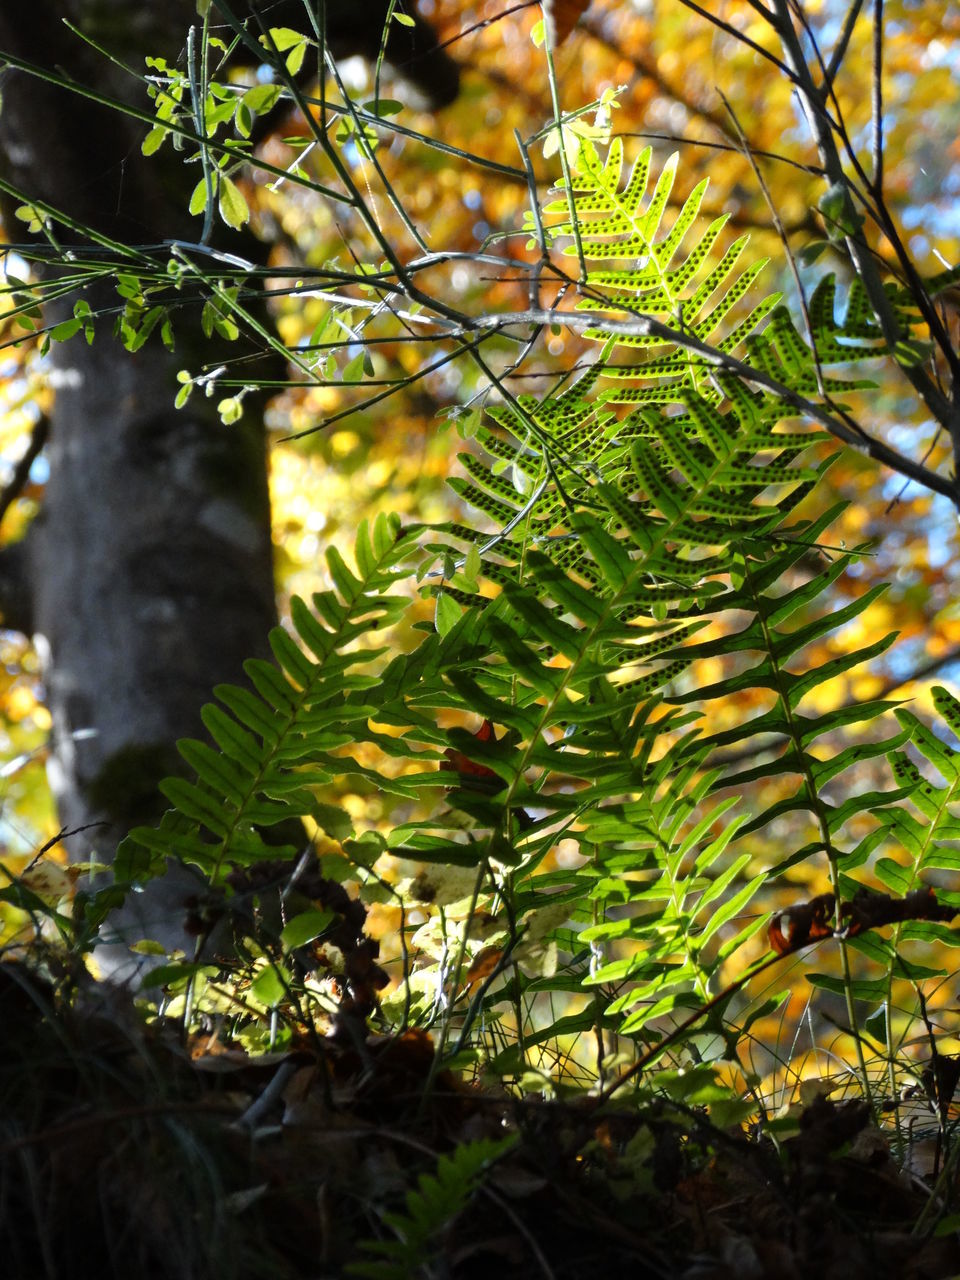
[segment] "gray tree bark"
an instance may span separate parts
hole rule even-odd
[[[43,507],[23,544],[0,550],[0,604],[6,625],[36,637],[53,724],[50,774],[64,828],[102,824],[67,841],[71,857],[109,859],[130,825],[156,821],[165,806],[156,783],[177,767],[176,738],[202,733],[198,711],[218,681],[240,679],[243,659],[263,653],[275,612],[262,402],[249,396],[242,424],[222,426],[213,401],[195,393],[182,411],[173,409],[177,372],[243,356],[243,344],[203,338],[199,305],[177,313],[173,356],[154,338],[133,356],[100,324],[92,347],[80,335],[50,352],[50,378],[57,392],[49,427],[49,475]],[[185,211],[198,172],[168,147],[148,160],[139,149],[146,127],[8,65],[0,81],[0,157],[3,175],[29,198],[45,201],[100,232],[133,245],[196,237],[199,223]],[[143,84],[94,52],[63,25],[64,17],[137,71],[146,52],[176,61],[197,8],[192,0],[145,5],[139,0],[34,0],[0,6],[0,51],[61,72],[142,108],[150,108]],[[395,63],[433,106],[452,100],[459,84],[455,65],[439,50],[427,23],[396,27],[388,49]],[[127,907],[126,933],[182,943],[184,877],[175,874]],[[386,0],[364,5],[328,0],[327,19],[333,52],[376,55]],[[222,247],[262,264],[265,247],[220,229]],[[303,5],[286,1],[269,7],[269,25],[303,25]],[[111,287],[84,294],[94,310],[120,302]],[[47,324],[70,315],[73,300],[49,308]],[[77,237],[60,224],[57,238],[67,249]],[[228,6],[245,17],[249,5]],[[283,376],[275,365],[260,374]]]
[[[200,731],[199,709],[217,681],[240,679],[243,659],[263,652],[275,614],[264,430],[256,402],[238,427],[221,425],[213,401],[195,394],[182,411],[173,409],[177,369],[239,355],[238,345],[204,340],[197,308],[178,314],[174,355],[155,340],[131,356],[101,321],[92,346],[80,335],[50,352],[50,379],[56,391],[47,450],[50,471],[43,506],[22,547],[8,548],[2,564],[7,625],[34,634],[53,723],[50,777],[64,827],[102,824],[67,841],[72,858],[95,856],[107,861],[130,824],[156,821],[164,806],[156,783],[176,766],[175,740]],[[6,180],[100,232],[135,244],[197,236],[185,205],[194,177],[173,155],[161,163],[144,160],[139,149],[144,127],[10,67],[3,76],[0,136]],[[194,6],[143,6],[133,0],[80,0],[59,4],[33,0],[0,8],[0,48],[145,106],[141,84],[91,53],[60,21],[66,16],[136,67],[148,50],[174,59]],[[180,885],[161,884],[138,902],[139,928],[178,941]],[[118,305],[115,290],[105,285],[85,295],[94,310]],[[48,324],[71,314],[71,300],[44,315]],[[76,239],[66,227],[56,226],[57,239],[66,246]],[[262,251],[247,238],[241,249],[248,256]]]

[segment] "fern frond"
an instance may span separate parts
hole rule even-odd
[[[589,269],[577,309],[597,313],[597,324],[584,331],[587,338],[644,356],[618,363],[603,358],[603,377],[619,383],[605,393],[608,403],[675,404],[690,388],[715,403],[725,394],[718,386],[715,362],[659,334],[612,332],[602,321],[652,317],[687,339],[711,344],[718,352],[734,355],[794,393],[815,397],[874,385],[868,380],[826,375],[824,367],[873,359],[889,354],[876,318],[858,278],[852,283],[841,318],[838,314],[835,278],[828,275],[820,281],[809,302],[809,343],[800,335],[778,293],[749,302],[766,259],[739,265],[749,237],[739,237],[711,262],[727,218],[717,218],[698,233],[695,229],[707,184],[703,180],[684,201],[668,230],[661,230],[676,174],[676,154],[665,163],[652,194],[644,205],[652,151],[644,149],[623,185],[623,145],[615,138],[604,161],[586,138],[581,144],[573,188],[542,208],[543,221],[554,237],[569,238],[563,252],[603,266]],[[909,335],[918,321],[908,294],[891,283],[886,292],[902,332]],[[950,287],[951,272],[931,281],[938,288]],[[786,404],[779,405],[776,416],[790,416]],[[615,259],[630,265],[607,267]]]
[[[593,1006],[531,1032],[528,1043],[587,1028],[639,1037],[650,1020],[711,998],[723,969],[764,924],[753,903],[766,879],[824,850],[838,886],[896,839],[919,849],[916,866],[946,867],[955,819],[937,816],[935,838],[920,829],[936,804],[901,751],[909,736],[933,755],[936,743],[908,720],[893,740],[851,743],[847,727],[874,721],[893,705],[883,700],[836,707],[826,686],[886,652],[893,636],[845,652],[826,643],[872,605],[876,590],[835,607],[837,585],[855,556],[819,550],[836,509],[813,518],[797,512],[827,468],[811,451],[821,434],[781,428],[796,417],[792,405],[669,341],[611,332],[605,321],[649,315],[808,396],[863,384],[826,376],[821,366],[867,360],[882,352],[882,339],[855,288],[840,317],[833,280],[824,280],[811,301],[815,356],[776,296],[753,296],[762,263],[744,263],[745,238],[722,249],[723,218],[698,231],[704,183],[671,215],[675,162],[669,161],[647,196],[651,155],[643,152],[625,179],[622,144],[614,142],[605,159],[586,141],[570,190],[543,211],[553,237],[573,235],[572,209],[589,272],[581,297],[601,352],[587,373],[560,395],[503,397],[476,431],[453,491],[480,515],[431,531],[429,550],[443,565],[423,587],[436,600],[437,624],[411,652],[386,657],[367,638],[398,619],[407,601],[390,593],[415,542],[394,523],[360,531],[353,570],[334,552],[327,554],[333,589],[293,608],[294,631],[273,633],[274,661],[247,664],[253,688],[222,687],[203,718],[214,745],[185,741],[180,749],[198,777],[164,784],[177,812],[156,832],[137,829],[131,841],[151,855],[179,854],[218,878],[228,866],[272,856],[259,829],[319,810],[316,792],[329,779],[353,773],[410,803],[392,830],[377,834],[370,847],[427,864],[477,869],[473,901],[516,970],[537,924],[562,970],[513,976],[510,999],[549,990],[588,990]],[[895,757],[895,789],[832,800],[827,785],[846,770],[887,753]],[[805,833],[775,866],[756,866],[750,835],[777,817],[797,817]],[[438,1018],[470,1002],[464,1023],[506,1000],[503,986],[438,999]],[[716,703],[744,693],[760,709],[753,719],[712,723]],[[839,846],[858,805],[877,811],[876,829],[846,852]],[[733,811],[736,796],[759,782],[777,790],[760,812]],[[551,860],[560,840],[574,840],[582,862],[571,870]],[[403,766],[391,770],[350,754],[356,742]],[[461,956],[474,942],[461,922]]]
[[[196,865],[216,881],[232,867],[295,852],[291,847],[269,846],[259,829],[308,815],[317,801],[312,789],[332,776],[325,764],[337,750],[355,740],[376,708],[361,696],[378,683],[369,669],[385,650],[367,644],[371,629],[391,626],[409,605],[406,597],[390,594],[391,588],[410,571],[399,566],[414,548],[414,536],[401,532],[398,519],[378,518],[371,530],[364,522],[357,535],[355,553],[358,573],[354,573],[335,549],[328,550],[327,563],[335,588],[313,596],[315,615],[298,599],[292,603],[292,619],[300,645],[281,627],[270,636],[275,661],[251,660],[245,666],[254,690],[226,685],[215,690],[220,705],[205,706],[202,719],[220,754],[201,741],[186,740],[177,745],[197,779],[168,778],[161,787],[178,814],[157,828],[138,827],[128,839],[154,855],[173,856]]]
[[[892,804],[877,810],[874,815],[888,839],[907,852],[906,860],[881,857],[875,864],[875,874],[882,884],[900,894],[914,889],[923,873],[956,872],[960,867],[960,856],[954,844],[960,837],[960,813],[953,807],[960,803],[960,751],[940,739],[914,714],[906,709],[897,709],[897,717],[915,749],[939,775],[939,783],[923,774],[901,746],[891,750],[889,756],[892,774],[915,812],[900,804]],[[960,729],[960,704],[944,687],[938,686],[932,691],[935,709],[956,735]],[[943,901],[960,905],[960,893],[944,889],[940,894]],[[910,926],[915,934],[918,926]]]
[[[408,1280],[415,1275],[424,1274],[440,1245],[440,1235],[466,1207],[478,1184],[488,1170],[515,1142],[515,1135],[499,1139],[483,1139],[457,1145],[450,1154],[439,1155],[434,1173],[421,1173],[416,1186],[407,1192],[404,1210],[384,1214],[384,1221],[397,1236],[394,1241],[366,1240],[361,1242],[361,1249],[380,1257],[346,1264],[347,1273],[375,1280]]]

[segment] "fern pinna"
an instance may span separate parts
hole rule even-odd
[[[911,730],[930,759],[931,741],[913,723],[891,740],[849,742],[843,732],[888,710],[883,700],[810,715],[804,703],[829,680],[884,651],[893,636],[816,666],[804,660],[817,644],[869,607],[872,591],[831,612],[823,603],[854,555],[827,545],[833,512],[803,506],[828,465],[821,434],[794,426],[793,404],[701,348],[776,378],[786,392],[824,395],[857,384],[824,374],[824,366],[882,356],[875,328],[855,289],[837,321],[833,281],[824,280],[812,299],[813,348],[802,339],[777,295],[752,298],[760,263],[737,272],[744,237],[716,256],[724,218],[696,233],[703,184],[668,218],[675,163],[669,162],[647,199],[648,151],[623,182],[621,143],[612,143],[605,161],[584,141],[572,185],[530,222],[585,263],[578,305],[596,315],[585,335],[600,344],[597,359],[571,388],[541,398],[502,391],[452,487],[482,517],[483,528],[461,521],[427,534],[436,621],[414,650],[388,657],[368,640],[408,606],[394,590],[417,536],[382,520],[358,536],[356,574],[331,552],[334,588],[292,611],[303,649],[282,629],[273,636],[276,665],[251,663],[252,689],[222,688],[204,720],[221,753],[197,741],[181,745],[198,781],[165,784],[176,811],[159,831],[135,830],[126,852],[184,856],[220,879],[231,866],[278,855],[257,832],[264,824],[311,813],[330,833],[343,834],[319,801],[325,781],[357,772],[405,802],[404,822],[366,833],[366,863],[381,853],[434,869],[411,883],[428,922],[412,938],[402,1017],[440,1024],[440,1045],[463,1050],[482,1031],[500,1051],[497,1062],[521,1078],[556,1037],[591,1032],[602,1058],[616,1034],[648,1039],[658,1018],[708,1002],[765,920],[756,898],[762,886],[806,857],[824,854],[838,902],[855,891],[854,873],[897,837],[907,796],[928,817],[924,778],[901,760]],[[841,772],[894,751],[897,788],[831,801],[828,786]],[[767,823],[798,813],[807,835],[773,864],[759,864],[749,837]],[[726,727],[714,707],[748,690],[765,709]],[[865,807],[879,814],[870,836],[845,841],[847,822]],[[775,785],[778,797],[761,812],[748,809],[752,785]],[[429,953],[438,957],[432,997],[415,980]],[[555,994],[590,996],[585,1005],[552,1013]],[[453,896],[442,883],[456,867],[472,875]],[[859,993],[845,949],[842,985],[850,1001]],[[626,322],[661,316],[673,337]],[[885,886],[901,882],[883,861],[876,872]]]
[[[282,626],[269,637],[276,662],[254,659],[245,665],[253,689],[223,684],[214,691],[220,703],[204,707],[203,721],[219,752],[198,740],[182,740],[177,747],[197,776],[195,783],[172,777],[161,785],[175,810],[159,828],[136,827],[121,854],[117,874],[133,878],[161,867],[164,857],[174,856],[199,867],[214,883],[221,883],[232,868],[297,853],[295,847],[267,844],[259,830],[316,811],[317,799],[311,788],[329,782],[331,753],[353,740],[352,722],[363,723],[376,712],[376,706],[358,696],[379,682],[368,670],[384,651],[368,643],[371,632],[396,620],[407,606],[407,598],[390,591],[408,572],[400,567],[415,545],[412,535],[401,532],[398,520],[379,517],[372,530],[363,524],[355,541],[356,574],[333,547],[327,551],[327,565],[335,587],[313,597],[314,614],[298,599],[292,603],[292,621],[305,648],[301,649]],[[152,861],[145,866],[142,853]]]

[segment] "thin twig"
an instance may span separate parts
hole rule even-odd
[[[29,479],[30,470],[45,446],[49,433],[49,419],[42,415],[33,426],[27,448],[16,464],[10,479],[0,494],[0,524],[13,503],[21,494]]]
[[[956,505],[959,491],[956,481],[925,468],[880,440],[869,436],[826,408],[785,386],[767,373],[705,343],[691,334],[672,328],[649,316],[638,315],[628,320],[603,319],[602,328],[610,336],[653,336],[700,356],[706,363],[771,392],[800,413],[819,423],[838,439],[927,488],[949,498]],[[516,326],[561,324],[576,330],[599,327],[598,316],[547,309],[478,317],[471,322],[479,327],[500,331]],[[626,303],[617,303],[619,309],[626,309]]]
[[[873,61],[872,105],[873,127],[873,191],[878,201],[882,199],[884,155],[883,150],[883,92],[882,85],[883,63],[883,0],[874,0]]]
[[[293,1076],[299,1068],[299,1062],[288,1059],[281,1063],[268,1084],[239,1117],[232,1124],[230,1128],[254,1130],[260,1119],[268,1113],[275,1103],[281,1099],[284,1091]]]
[[[845,55],[863,4],[863,0],[853,0],[844,20],[844,25],[833,51],[827,68],[826,83],[831,90]]]
[[[765,60],[772,63],[790,83],[797,83],[793,70],[782,60],[734,26],[691,0],[680,0],[681,4],[705,19],[710,24],[721,30],[738,42],[750,48]]]
[[[53,848],[65,840],[89,830],[104,827],[108,824],[103,821],[96,821],[73,828],[62,828],[52,837],[46,841],[34,855],[21,874],[21,876],[28,871]]]
[[[718,142],[695,138],[680,134],[643,131],[623,131],[617,136],[662,141],[709,150],[715,150],[738,153],[743,149],[737,142]],[[783,164],[815,177],[824,177],[824,172],[821,166],[796,160],[780,153],[751,148],[753,156]],[[798,230],[806,226],[806,222],[797,223]],[[730,218],[731,225],[737,225],[735,219]]]
[[[587,13],[581,21],[581,28],[602,46],[633,65],[635,71],[656,86],[661,96],[681,106],[687,114],[701,119],[732,143],[722,115],[709,107],[693,101],[667,80],[652,53],[629,52],[620,47],[616,41],[608,36],[599,17]]]
[[[818,392],[824,402],[830,402],[824,384],[822,368],[816,343],[806,295],[793,252],[771,193],[733,107],[722,91],[717,90],[732,120],[741,144],[742,153],[749,163],[763,195],[788,262],[796,289],[808,344],[813,359]]]
[[[827,111],[804,58],[799,39],[791,21],[786,0],[776,0],[780,21],[778,25],[786,57],[792,68],[792,79],[798,86],[811,130],[820,153],[828,181],[850,193],[853,185],[842,164]],[[866,242],[858,232],[850,229],[844,236],[851,263],[863,286],[889,350],[894,353],[906,335],[890,300]],[[953,405],[924,370],[917,363],[899,362],[902,371],[937,420],[947,426],[953,440],[955,453],[960,459],[960,406]],[[960,358],[941,341],[942,327],[921,284],[915,300],[937,343],[941,346],[950,366],[960,372]],[[958,502],[958,490],[953,486],[953,502]],[[916,273],[908,259],[903,265]]]
[[[922,465],[926,465],[935,451],[944,429],[943,425],[938,425],[931,442],[924,452],[920,460]],[[902,500],[911,482],[906,479],[895,495],[888,503],[883,514],[889,515]]]
[[[430,52],[432,53],[444,50],[477,32],[483,30],[506,17],[539,4],[541,0],[522,0],[520,2],[462,28],[457,34],[436,45]]]
[[[187,33],[187,63],[195,129],[200,139],[205,141],[207,134],[205,119],[205,104],[207,88],[204,75],[197,72],[196,27],[192,25]],[[214,208],[214,186],[209,151],[201,140],[199,150],[205,188],[204,220],[200,237],[200,244],[207,244],[212,232]],[[205,17],[203,36],[203,62],[205,68],[207,41],[207,17]]]

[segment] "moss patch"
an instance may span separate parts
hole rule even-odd
[[[157,788],[161,779],[173,773],[183,773],[185,766],[171,743],[129,744],[115,752],[104,764],[85,789],[91,805],[115,824],[129,826],[156,821],[169,805]]]

